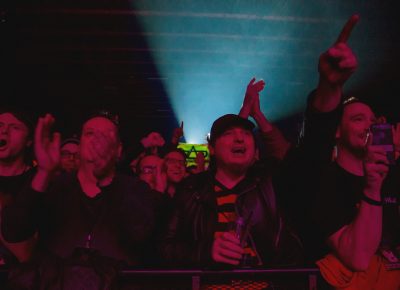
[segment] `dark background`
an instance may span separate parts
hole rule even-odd
[[[176,58],[185,58],[186,62],[174,62],[174,68],[177,78],[193,60],[193,65],[202,52],[188,46],[193,42],[193,20],[200,26],[195,30],[203,36],[196,40],[202,42],[216,41],[221,33],[221,41],[232,35],[244,35],[237,41],[249,43],[233,48],[251,58],[252,44],[245,36],[253,33],[252,27],[258,25],[263,16],[262,5],[276,5],[270,7],[276,17],[285,16],[279,23],[267,20],[261,24],[268,27],[270,21],[272,29],[258,32],[267,38],[268,45],[274,45],[274,35],[289,37],[291,49],[279,56],[274,55],[275,66],[267,68],[277,76],[276,86],[283,90],[283,96],[300,96],[305,99],[307,94],[316,84],[316,66],[319,53],[329,47],[347,18],[355,12],[361,13],[361,20],[352,36],[351,44],[359,59],[360,69],[347,87],[347,92],[366,98],[374,105],[379,114],[385,114],[391,122],[400,121],[398,101],[399,73],[399,19],[396,1],[294,1],[161,1],[90,0],[72,1],[23,1],[4,2],[0,5],[1,61],[1,104],[23,105],[35,115],[51,112],[56,116],[58,129],[67,137],[76,131],[87,112],[95,108],[108,108],[120,114],[123,138],[128,146],[132,146],[148,132],[158,130],[169,140],[171,129],[178,125],[165,85],[165,75],[161,76],[153,54],[166,52],[166,47],[154,47],[148,43],[149,36],[156,37],[174,35],[177,46],[187,45],[185,49],[173,49]],[[297,108],[292,114],[276,121],[291,139],[297,131],[302,108]],[[171,20],[175,25],[161,25],[163,31],[153,29],[150,35],[141,23]],[[222,74],[233,74],[233,69],[222,59],[213,61],[211,70],[216,69]],[[225,27],[214,31],[201,30],[202,22],[209,22],[211,18],[214,27]],[[239,20],[234,17],[246,14],[245,26],[237,26]],[[206,79],[202,85],[211,87],[219,84]],[[245,68],[250,76],[253,68]],[[217,13],[218,17],[211,16],[206,13]],[[290,27],[290,34],[284,30]]]

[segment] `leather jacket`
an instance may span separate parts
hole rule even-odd
[[[193,266],[198,267],[217,266],[217,263],[212,260],[211,253],[217,222],[217,212],[216,197],[213,189],[214,175],[212,171],[207,171],[190,177],[185,180],[176,195],[176,205],[161,243],[161,254],[166,261],[175,266]],[[302,258],[302,246],[300,241],[294,233],[289,230],[285,223],[276,203],[275,195],[270,178],[260,176],[259,171],[251,170],[241,184],[235,206],[237,213],[243,217],[250,217],[250,240],[264,266],[287,266],[294,265],[300,262]]]

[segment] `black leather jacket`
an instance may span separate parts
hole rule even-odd
[[[189,177],[182,185],[176,196],[176,207],[172,215],[161,245],[161,253],[166,260],[175,266],[190,266],[201,267],[218,265],[211,259],[211,252],[217,221],[216,197],[213,190],[214,178],[212,171],[208,171]],[[285,224],[276,203],[275,196],[270,178],[261,178],[259,173],[250,171],[245,179],[241,182],[240,191],[235,205],[238,215],[248,217],[251,211],[250,230],[250,239],[264,266],[289,266],[301,262],[302,248],[301,243],[295,234],[290,231]]]

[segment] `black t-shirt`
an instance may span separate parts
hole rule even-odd
[[[344,226],[350,224],[357,214],[357,205],[360,201],[363,191],[364,177],[360,176],[357,176],[346,171],[336,163],[331,163],[323,172],[319,184],[319,189],[317,192],[316,201],[314,206],[315,210],[315,221],[324,239],[325,240],[334,233]]]
[[[0,215],[1,215],[2,209],[6,204],[10,204],[18,193],[20,191],[25,187],[30,187],[31,180],[35,171],[32,167],[30,169],[25,171],[21,174],[13,176],[0,176],[0,197],[1,201],[0,210]],[[12,253],[4,246],[0,239],[0,261],[3,260],[0,264],[6,262],[4,263],[16,262],[16,259]],[[1,216],[0,217],[0,223],[1,221]]]
[[[308,106],[304,118],[304,122],[301,134],[297,145],[291,147],[280,166],[279,170],[273,180],[275,189],[277,193],[277,199],[278,203],[283,209],[289,223],[296,231],[302,240],[307,264],[313,265],[316,260],[320,259],[324,252],[322,239],[316,228],[312,212],[313,204],[316,198],[318,189],[318,183],[321,177],[322,169],[331,163],[332,152],[335,142],[335,133],[340,115],[340,109],[339,107],[333,111],[326,113],[316,111],[310,106]],[[310,103],[313,97],[311,94]]]
[[[314,218],[320,232],[325,240],[344,226],[352,223],[358,212],[358,206],[362,197],[365,180],[363,176],[357,176],[346,171],[336,163],[331,163],[323,172],[319,184],[319,189],[314,208]],[[385,180],[382,187],[383,211],[383,231],[382,244],[393,246],[399,245],[400,226],[399,201],[400,189],[399,185],[400,181],[398,168],[392,168]]]
[[[22,174],[13,176],[0,176],[0,194],[3,195],[15,195],[25,186],[29,186],[32,178],[35,171],[34,168],[30,168],[30,169],[23,172]]]

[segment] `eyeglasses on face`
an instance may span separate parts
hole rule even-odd
[[[142,166],[144,167],[140,168],[140,174],[152,174],[156,172],[156,166]]]

